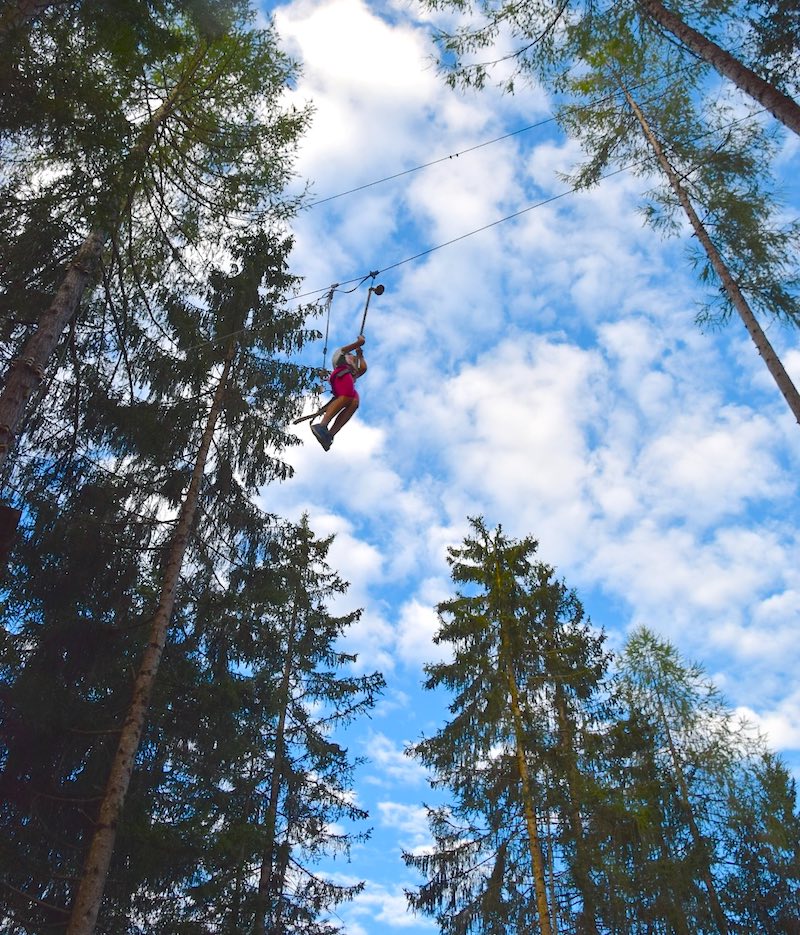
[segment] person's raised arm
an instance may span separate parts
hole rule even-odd
[[[365,339],[363,335],[360,335],[356,340],[350,344],[344,346],[340,349],[345,354],[360,348],[365,343]]]

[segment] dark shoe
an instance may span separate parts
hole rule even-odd
[[[312,432],[325,451],[329,450],[332,442],[332,439],[327,430],[323,425],[319,424],[320,425],[311,425]]]

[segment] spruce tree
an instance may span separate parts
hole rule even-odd
[[[236,444],[230,454],[245,461],[240,442],[248,439],[254,423],[262,426],[258,445],[248,452],[246,460],[250,462],[244,477],[245,489],[252,493],[256,485],[271,479],[272,460],[265,448],[269,439],[280,451],[279,434],[263,425],[267,418],[278,416],[278,426],[285,425],[297,404],[291,385],[277,381],[267,386],[265,408],[255,416],[243,403],[254,376],[275,372],[275,362],[262,354],[294,350],[302,340],[303,309],[281,314],[274,303],[288,282],[284,269],[288,242],[263,234],[249,236],[233,254],[234,270],[230,275],[217,270],[211,277],[208,299],[208,317],[217,338],[208,342],[202,353],[187,359],[189,374],[197,374],[197,357],[207,359],[206,391],[210,397],[199,426],[200,438],[188,442],[197,446],[190,460],[192,472],[166,546],[156,605],[146,628],[149,634],[133,685],[133,695],[124,720],[100,809],[98,824],[91,841],[67,931],[71,935],[93,931],[114,844],[116,830],[135,762],[175,602],[178,584],[192,530],[197,525],[202,485],[222,471],[231,484],[237,461],[227,462],[217,446],[217,464],[208,461],[216,434]],[[245,358],[240,366],[237,357]]]
[[[141,548],[119,556],[134,571],[135,615],[125,620],[125,605],[107,623],[113,627],[111,643],[130,649],[101,693],[87,674],[86,689],[90,702],[108,693],[110,717],[100,714],[103,734],[85,753],[70,754],[70,767],[55,780],[65,809],[78,779],[84,801],[77,810],[75,828],[86,834],[105,780],[100,780],[117,739],[130,690],[124,667],[139,668],[141,677],[152,683],[155,669],[136,660],[145,639],[151,653],[160,653],[170,616],[169,604],[181,595],[180,553],[187,548],[190,562],[206,561],[205,555],[253,553],[262,527],[249,498],[260,485],[288,473],[279,451],[294,440],[286,431],[311,376],[289,360],[303,342],[305,308],[282,309],[294,281],[286,269],[287,238],[265,232],[252,234],[231,253],[235,272],[215,272],[191,319],[182,317],[184,346],[193,350],[176,356],[152,342],[138,361],[140,380],[147,372],[150,398],[130,400],[125,380],[104,385],[91,371],[84,374],[83,389],[67,387],[80,401],[77,446],[65,445],[73,434],[51,436],[50,447],[31,454],[26,463],[26,503],[38,488],[51,513],[75,523],[71,483],[79,490],[91,466],[118,477],[124,517],[144,535]],[[54,872],[70,892],[79,860],[80,834],[54,848],[39,880],[46,889]],[[24,619],[36,607],[39,579],[33,579],[30,604],[10,604],[6,624],[15,644],[24,644]],[[129,711],[128,724],[135,734],[141,732],[150,685],[143,683],[140,708]],[[206,426],[206,444],[212,441],[210,417],[216,412],[217,427],[203,473],[199,431]],[[79,734],[92,733],[91,702],[70,725]],[[62,611],[52,602],[39,639],[45,644]],[[187,496],[187,462],[195,464],[196,476]],[[133,768],[137,743],[130,742],[125,769]],[[23,821],[22,846],[38,831]],[[87,610],[72,626],[92,623],[93,614]],[[17,889],[35,899],[36,888],[22,885]],[[91,671],[95,664],[89,655],[79,660]],[[117,573],[114,564],[108,563],[109,576]],[[95,764],[89,774],[84,756]],[[121,643],[115,635],[117,631],[128,637]],[[239,354],[234,362],[232,339]],[[31,533],[38,537],[38,519]],[[113,827],[102,832],[113,837]]]
[[[325,563],[330,540],[316,540],[305,519],[296,527],[262,515],[258,548],[229,568],[229,580],[221,582],[219,558],[186,576],[175,615],[174,637],[165,652],[110,872],[100,931],[121,932],[137,918],[145,920],[148,933],[271,931],[322,933],[339,929],[330,910],[359,891],[361,885],[341,885],[319,870],[322,859],[347,856],[351,846],[367,836],[357,828],[367,814],[354,803],[350,783],[357,763],[341,744],[341,729],[370,709],[384,682],[378,673],[358,675],[351,670],[356,658],[340,646],[358,612],[334,617],[327,603],[346,592],[346,585]]]
[[[602,903],[592,870],[594,844],[584,820],[588,802],[598,796],[589,765],[597,732],[596,707],[607,662],[600,638],[590,632],[577,597],[554,578],[553,569],[532,560],[537,546],[533,539],[509,540],[499,529],[491,534],[480,519],[471,520],[472,535],[449,553],[453,580],[460,586],[456,597],[438,605],[441,624],[435,641],[453,646],[453,660],[426,667],[428,689],[447,688],[453,693],[450,721],[436,734],[415,744],[412,752],[433,772],[433,785],[451,791],[452,804],[428,810],[435,844],[430,854],[404,856],[407,862],[428,879],[409,899],[413,908],[434,916],[444,933],[525,931],[597,932]]]
[[[796,784],[781,761],[769,752],[763,752],[742,766],[728,790],[728,817],[723,831],[726,853],[734,868],[724,887],[723,898],[740,932],[757,931],[772,935],[796,930],[800,914],[800,814],[798,810]]]
[[[8,297],[16,324],[7,354],[17,363],[10,368],[0,402],[0,442],[9,445],[28,402],[45,375],[45,370],[65,326],[73,319],[98,263],[103,262],[104,291],[116,291],[116,328],[125,333],[132,309],[145,307],[161,284],[178,276],[201,277],[203,265],[224,249],[223,244],[244,217],[255,225],[272,212],[291,170],[292,148],[306,116],[283,108],[279,96],[294,67],[279,51],[273,29],[252,29],[247,21],[229,23],[225,35],[202,33],[178,19],[168,30],[173,40],[133,76],[126,75],[107,97],[113,106],[105,123],[101,112],[92,121],[111,128],[99,139],[90,136],[91,147],[78,146],[74,134],[46,160],[42,152],[14,172],[8,215],[14,261],[7,267]],[[67,220],[66,236],[48,245],[37,225],[55,207]],[[38,182],[43,172],[57,172],[56,180],[43,188]],[[97,67],[104,76],[108,69],[101,50],[97,51]],[[57,285],[64,278],[52,304],[47,300],[48,290]],[[23,140],[16,144],[21,155],[31,146]],[[64,259],[70,257],[66,276],[59,272]],[[23,303],[32,296],[36,301],[28,308]],[[26,330],[35,324],[35,332],[25,337]],[[94,87],[95,99],[105,100]],[[50,223],[44,233],[58,229]]]
[[[736,719],[700,666],[685,663],[673,646],[642,627],[629,638],[620,665],[620,685],[629,709],[647,725],[651,740],[646,757],[652,776],[648,798],[659,797],[661,817],[649,832],[653,835],[663,833],[663,846],[675,868],[692,878],[675,890],[680,895],[692,932],[728,932],[749,930],[743,919],[756,917],[764,910],[758,893],[771,884],[766,862],[760,867],[746,855],[749,848],[741,849],[741,837],[732,848],[731,843],[747,825],[754,830],[769,820],[772,808],[781,808],[792,826],[791,789],[778,765],[771,775],[776,780],[771,794],[764,795],[771,760],[758,737],[751,734]],[[789,873],[770,910],[772,919],[790,914],[797,902],[797,868],[791,856],[785,867]],[[779,852],[764,834],[764,853],[776,858]],[[635,795],[644,791],[641,785],[632,789]]]
[[[3,603],[0,638],[0,868],[3,881],[0,910],[4,930],[28,933],[65,930],[68,901],[80,856],[80,842],[90,826],[89,816],[95,811],[116,737],[123,692],[139,651],[141,621],[148,608],[139,582],[157,523],[156,516],[138,515],[125,505],[133,491],[127,482],[85,462],[75,474],[61,474],[62,494],[56,501],[49,490],[28,496],[23,530],[12,561]]]

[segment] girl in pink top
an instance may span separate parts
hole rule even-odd
[[[355,381],[366,373],[367,367],[363,354],[362,347],[366,340],[361,334],[354,342],[338,349],[333,353],[332,360],[334,368],[329,379],[335,397],[325,408],[319,423],[311,425],[311,429],[317,439],[326,451],[330,448],[334,437],[351,418],[359,406],[359,397],[355,387]],[[328,428],[333,419],[333,424]]]

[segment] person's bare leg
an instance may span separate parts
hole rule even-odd
[[[318,424],[327,430],[330,422],[351,400],[349,397],[341,396],[333,398],[324,411]]]
[[[347,400],[347,405],[339,411],[333,424],[329,430],[328,428],[329,433],[332,437],[336,435],[355,413],[359,405],[358,399],[346,397],[340,397]]]

